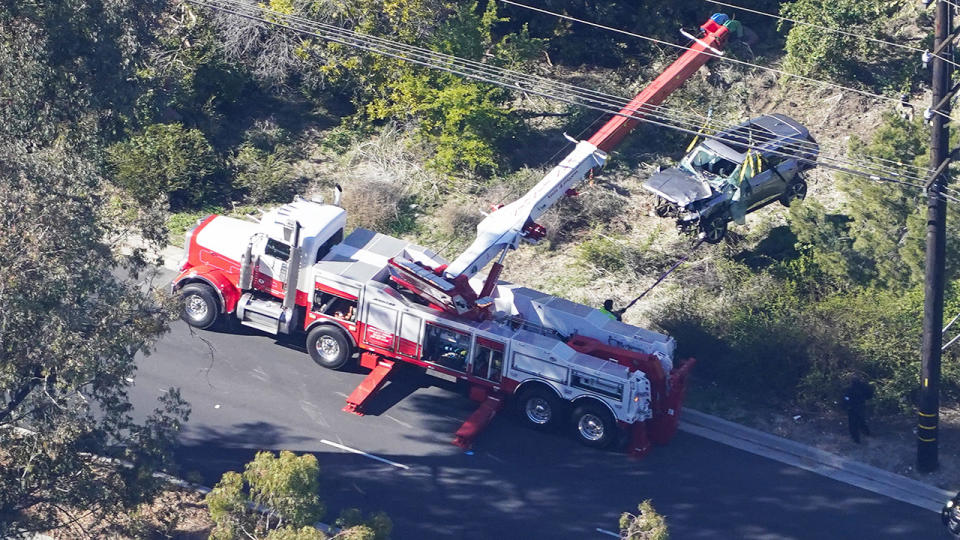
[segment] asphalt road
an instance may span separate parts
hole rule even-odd
[[[562,434],[531,431],[504,412],[481,437],[472,456],[450,444],[453,433],[475,406],[444,381],[412,371],[403,373],[379,394],[364,418],[341,411],[345,398],[365,375],[359,372],[334,372],[317,367],[303,350],[252,330],[193,331],[179,321],[151,355],[139,359],[139,369],[131,396],[139,414],[153,408],[156,396],[170,386],[177,386],[194,408],[177,451],[181,477],[199,475],[205,485],[212,485],[225,470],[239,470],[260,448],[315,453],[321,465],[323,493],[331,519],[344,507],[386,511],[395,523],[395,539],[457,538],[466,539],[609,538],[597,528],[615,532],[620,512],[634,510],[640,501],[650,497],[658,511],[667,516],[673,539],[948,539],[938,515],[861,489],[682,432],[669,446],[657,448],[644,460],[633,460],[620,453],[586,449]],[[343,450],[332,443],[365,452],[388,462]]]

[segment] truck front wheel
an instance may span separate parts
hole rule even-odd
[[[609,446],[616,438],[617,429],[614,421],[609,412],[599,405],[586,403],[580,406],[576,407],[572,415],[572,422],[575,435],[578,441],[587,446],[601,448]]]
[[[347,365],[352,355],[352,351],[350,342],[343,332],[330,326],[322,325],[312,328],[307,336],[306,347],[313,361],[319,365],[329,369],[338,370]]]
[[[213,325],[217,318],[219,311],[218,303],[215,294],[208,285],[194,283],[185,286],[180,290],[181,308],[181,318],[191,326],[201,329],[206,329]]]

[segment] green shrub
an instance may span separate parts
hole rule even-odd
[[[794,24],[788,33],[785,45],[786,55],[785,66],[790,72],[809,77],[825,77],[841,81],[860,81],[878,89],[888,86],[897,91],[902,91],[916,64],[915,57],[885,48],[875,42],[855,36],[826,31],[815,26]],[[832,28],[842,28],[855,34],[884,37],[890,21],[905,3],[880,0],[798,0],[784,3],[781,12],[785,17]]]
[[[312,525],[321,519],[325,512],[325,506],[319,497],[319,468],[316,458],[308,453],[298,456],[288,451],[281,451],[278,456],[270,452],[258,452],[254,460],[246,464],[243,474],[228,471],[205,498],[212,519],[215,525],[210,535],[211,539],[228,540],[244,538],[256,532],[260,536],[280,522],[291,528],[290,533],[296,535],[298,530]],[[259,505],[266,510],[262,513],[253,511],[252,505]]]
[[[171,209],[177,209],[195,207],[203,202],[221,198],[218,192],[218,179],[222,173],[221,162],[200,130],[184,128],[181,124],[152,124],[141,133],[109,147],[107,151],[107,160],[114,181],[144,205],[168,197]]]
[[[290,200],[303,182],[303,179],[296,176],[293,170],[291,152],[285,147],[279,146],[272,152],[264,151],[250,143],[241,145],[232,161],[235,171],[234,186],[249,202],[277,202]]]
[[[578,261],[582,264],[598,268],[610,272],[617,272],[627,267],[627,256],[622,242],[602,234],[597,235],[578,244],[576,249]]]

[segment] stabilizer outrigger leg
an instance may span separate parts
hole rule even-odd
[[[362,416],[365,403],[382,387],[394,366],[394,361],[389,360],[366,354],[361,359],[361,365],[368,367],[375,362],[372,370],[354,390],[346,401],[346,405],[342,410]],[[367,358],[371,356],[374,358]]]
[[[452,444],[462,448],[465,450],[469,450],[478,436],[491,422],[499,410],[503,408],[504,404],[504,397],[496,394],[487,394],[478,409],[468,417],[457,431]]]

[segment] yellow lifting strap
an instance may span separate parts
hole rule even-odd
[[[741,164],[739,177],[738,180],[738,184],[742,183],[745,175],[747,168],[750,167],[752,162],[751,157],[751,150],[748,150],[743,163]]]
[[[708,110],[706,119],[704,123],[700,128],[695,136],[691,142],[688,146],[685,152],[690,152],[698,142],[700,137],[704,132],[708,128],[712,114],[712,108]]]

